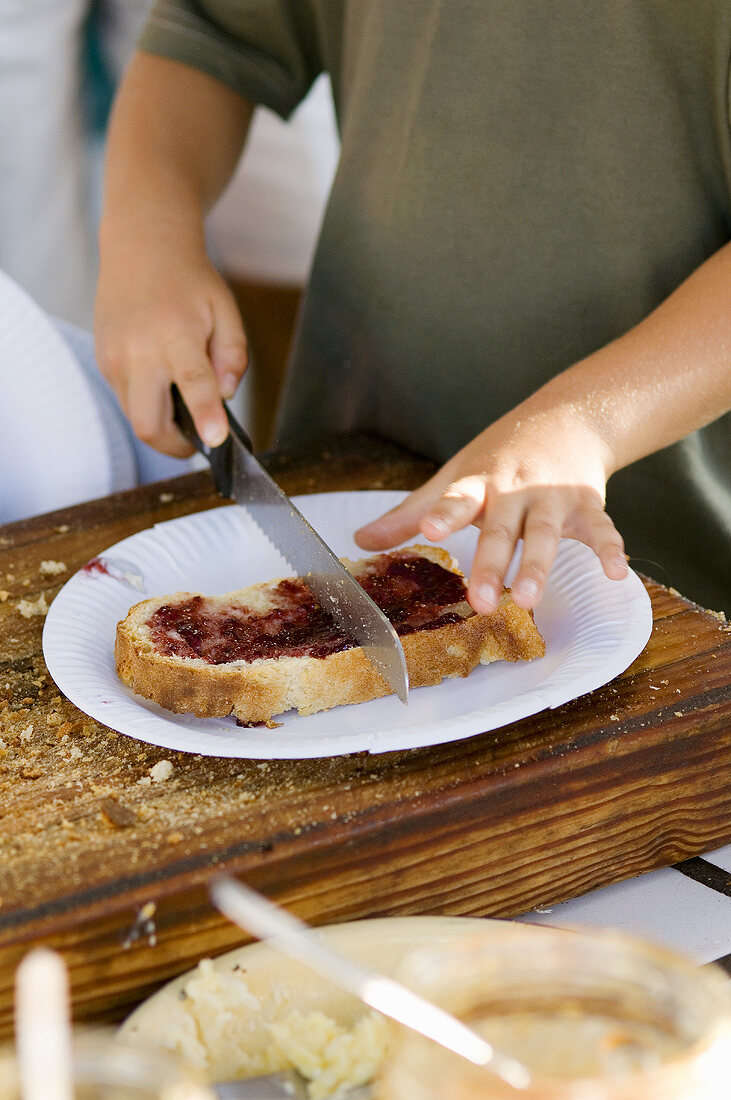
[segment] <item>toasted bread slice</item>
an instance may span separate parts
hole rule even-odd
[[[135,692],[172,711],[206,717],[233,715],[244,725],[271,723],[272,718],[294,708],[304,716],[342,704],[358,703],[390,694],[389,686],[366,658],[361,648],[339,630],[298,577],[251,586],[217,598],[182,592],[139,602],[118,625],[115,649],[116,667],[121,680]],[[514,605],[507,589],[494,614],[477,615],[465,599],[466,585],[457,564],[443,548],[429,546],[414,546],[354,562],[342,560],[394,623],[403,645],[412,688],[439,684],[445,677],[466,676],[481,662],[527,660],[542,656],[546,649],[530,612]]]

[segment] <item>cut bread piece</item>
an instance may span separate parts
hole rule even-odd
[[[117,626],[115,656],[118,675],[134,692],[170,710],[205,717],[233,715],[243,724],[271,723],[273,717],[295,708],[303,716],[343,704],[358,703],[390,694],[390,689],[354,640],[340,630],[300,578],[284,578],[216,597],[184,592],[139,602]],[[411,687],[436,685],[446,677],[467,676],[480,662],[527,660],[542,656],[546,649],[530,612],[514,605],[506,589],[496,611],[488,615],[476,614],[466,600],[466,584],[456,562],[446,550],[432,546],[414,546],[345,564],[393,623],[404,648]]]

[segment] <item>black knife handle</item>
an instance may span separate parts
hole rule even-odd
[[[253,447],[246,432],[224,403],[224,409],[229,423],[230,433],[221,445],[212,448],[202,440],[177,385],[173,383],[171,387],[174,421],[184,436],[210,463],[212,474],[217,490],[223,497],[230,497],[232,492],[233,466],[233,456],[234,452],[232,434],[237,436],[246,448],[253,453]]]

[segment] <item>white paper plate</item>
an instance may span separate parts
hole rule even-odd
[[[277,730],[238,728],[233,719],[201,719],[169,712],[131,693],[116,676],[113,653],[116,624],[142,596],[189,590],[215,595],[292,572],[242,508],[225,507],[163,523],[117,543],[103,557],[117,577],[81,571],[69,580],[53,602],[45,623],[43,646],[47,667],[62,692],[85,713],[119,732],[166,748],[208,755],[264,759],[325,757],[360,751],[381,752],[443,743],[485,732],[578,697],[602,685],[624,670],[643,649],[652,629],[651,604],[643,584],[633,572],[620,582],[606,579],[594,554],[579,542],[563,540],[535,620],[546,641],[546,657],[533,662],[497,663],[477,668],[467,679],[446,680],[439,686],[412,690],[406,708],[394,696],[304,717],[288,713]],[[299,508],[339,556],[362,557],[351,532],[402,500],[405,494],[389,492],[337,492],[294,498]],[[471,528],[443,541],[468,575],[478,534]],[[137,592],[129,581],[142,585]]]
[[[2,472],[2,492],[0,496],[0,522],[7,522],[109,494],[117,487],[113,480],[113,456],[99,401],[87,376],[49,318],[22,288],[0,271],[0,468]]]

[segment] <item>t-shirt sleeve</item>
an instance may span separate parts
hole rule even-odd
[[[304,97],[323,68],[315,15],[309,0],[156,0],[138,43],[139,49],[191,65],[218,79],[253,103],[267,106],[286,119]]]

